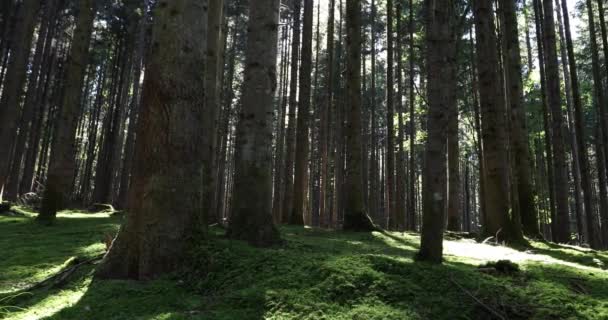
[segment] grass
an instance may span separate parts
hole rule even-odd
[[[212,240],[196,249],[193,256],[200,258],[190,271],[152,282],[110,281],[91,281],[93,266],[84,268],[72,276],[68,284],[60,288],[44,288],[25,293],[24,289],[58,271],[73,257],[92,257],[105,251],[104,234],[116,232],[121,219],[104,214],[89,214],[65,212],[60,214],[56,225],[44,228],[33,222],[31,213],[24,217],[0,217],[0,300],[0,318],[11,319],[393,319],[493,319],[488,307],[508,319],[608,319],[608,254],[575,247],[533,242],[532,247],[521,251],[509,248],[480,244],[467,240],[445,241],[446,262],[440,266],[414,262],[413,257],[418,248],[419,238],[414,234],[366,234],[344,233],[297,227],[281,227],[285,245],[269,249],[255,249],[241,242],[228,240],[219,229],[212,229]],[[510,260],[518,264],[521,271],[507,275],[490,272],[480,272],[479,265],[502,259]]]

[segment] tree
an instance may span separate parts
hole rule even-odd
[[[230,238],[244,240],[256,246],[267,246],[279,242],[279,234],[273,223],[272,208],[272,113],[274,94],[277,85],[276,70],[279,12],[280,0],[260,0],[250,4],[245,71],[243,87],[242,110],[239,115],[235,149],[235,172],[231,220],[227,233]]]
[[[207,1],[193,0],[160,1],[155,8],[151,44],[144,82],[142,108],[138,124],[135,163],[130,190],[131,202],[127,220],[112,244],[96,274],[100,278],[126,278],[139,280],[154,278],[174,270],[181,265],[192,240],[200,233],[204,236],[206,223],[202,218],[202,162],[204,151],[201,141],[203,132],[202,121],[204,116],[204,70],[206,55],[207,15]]]
[[[38,220],[44,223],[51,223],[55,218],[57,211],[67,206],[72,190],[72,185],[75,172],[76,160],[74,155],[75,151],[75,137],[78,121],[79,108],[81,107],[81,91],[89,55],[89,47],[95,14],[95,3],[91,0],[84,0],[79,3],[76,27],[67,66],[64,93],[59,115],[59,119],[53,139],[45,189],[41,209]]]
[[[515,181],[517,193],[517,197],[523,230],[528,236],[539,237],[538,217],[533,198],[533,189],[529,167],[530,159],[528,141],[528,133],[523,102],[523,92],[521,58],[521,52],[519,44],[516,4],[515,0],[500,0],[505,30],[503,34],[504,49],[506,58],[504,62],[509,116],[511,123],[511,132],[510,137],[512,146]],[[514,221],[516,225],[521,221]]]
[[[509,215],[510,210],[509,187],[509,167],[506,144],[507,138],[504,98],[499,81],[497,41],[495,30],[494,16],[490,3],[480,0],[474,0],[474,13],[476,37],[477,61],[480,99],[482,143],[484,167],[484,196],[485,207],[484,234],[506,240],[520,240],[521,236],[516,233]]]
[[[345,130],[347,146],[345,185],[344,191],[345,195],[344,220],[343,229],[349,231],[371,231],[376,229],[366,212],[362,182],[363,176],[361,144],[361,57],[361,3],[357,0],[346,0],[346,27],[347,31],[346,42],[347,47],[346,58],[346,101],[348,119]]]
[[[602,87],[602,78],[600,73],[599,50],[597,42],[592,0],[587,0],[586,2],[588,17],[590,44],[592,63],[592,71],[594,87],[594,97],[597,108],[600,121],[599,126],[600,135],[598,135],[604,147],[602,150],[605,157],[608,143],[608,128],[606,123],[608,116],[608,112],[606,112],[606,98],[605,93]],[[601,247],[601,238],[598,230],[597,217],[594,211],[586,212],[587,224],[588,240],[590,247],[596,249]],[[598,167],[604,165],[598,162]],[[600,189],[605,187],[605,185],[600,185]],[[567,239],[558,239],[562,241]]]
[[[385,191],[386,200],[386,211],[389,221],[389,228],[393,230],[397,228],[397,223],[394,179],[395,177],[394,132],[393,118],[394,116],[394,61],[393,18],[394,10],[392,0],[387,0],[387,50],[386,101],[386,116],[387,128],[385,166],[386,192]]]
[[[455,105],[450,101],[453,97],[453,85],[449,81],[454,81],[455,63],[453,54],[455,49],[454,27],[455,13],[452,1],[446,0],[427,0],[425,3],[427,11],[426,24],[426,38],[427,98],[428,104],[427,129],[428,135],[425,148],[425,158],[422,196],[423,206],[423,216],[420,251],[417,256],[419,260],[435,263],[441,263],[443,247],[443,233],[445,226],[445,200],[444,195],[447,182],[446,153],[447,131],[448,120],[451,106]]]
[[[284,181],[283,189],[282,218],[282,223],[288,223],[293,209],[294,187],[293,181],[295,157],[296,131],[297,129],[296,117],[297,103],[298,66],[300,45],[301,21],[301,0],[293,0],[293,22],[292,51],[290,71],[289,103],[288,114],[288,123],[287,132],[285,140],[286,147],[285,154],[285,161],[283,177]]]
[[[0,202],[2,199],[3,190],[8,179],[15,134],[17,130],[17,125],[20,112],[20,104],[26,73],[26,67],[28,60],[34,30],[36,23],[35,19],[41,2],[37,0],[24,0],[17,13],[15,28],[13,35],[11,52],[6,73],[6,80],[3,84],[2,96],[0,100],[0,145],[3,151],[0,157]]]
[[[587,144],[585,138],[586,131],[584,125],[583,105],[581,99],[581,94],[578,75],[578,68],[576,63],[574,49],[570,27],[570,19],[566,0],[562,0],[561,5],[563,16],[564,29],[568,59],[573,100],[576,143],[578,149],[576,153],[579,158],[581,181],[581,186],[583,190],[583,202],[585,212],[595,212],[595,208],[593,207],[591,179],[589,169],[590,167],[587,148]],[[581,235],[585,230],[579,230]]]
[[[567,169],[565,148],[563,115],[561,111],[561,103],[560,82],[557,53],[553,5],[553,0],[543,0],[544,16],[543,33],[545,56],[545,66],[547,90],[547,102],[551,109],[553,142],[553,158],[556,212],[555,217],[555,221],[552,221],[555,225],[553,237],[555,241],[562,242],[566,242],[570,240],[569,225],[568,200],[567,175]]]
[[[312,50],[313,10],[313,0],[304,0],[303,28],[302,39],[300,78],[299,102],[297,118],[297,135],[295,155],[294,199],[293,210],[290,216],[289,223],[296,225],[303,225],[307,194],[308,182],[309,140],[309,117],[311,101]]]

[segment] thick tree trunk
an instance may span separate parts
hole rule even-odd
[[[41,211],[37,218],[44,223],[52,223],[58,210],[65,208],[68,204],[76,167],[75,150],[75,136],[78,123],[78,116],[81,105],[81,90],[83,85],[84,77],[89,58],[89,48],[95,15],[95,5],[93,0],[84,0],[79,3],[79,9],[69,58],[67,62],[65,84],[62,102],[58,115],[58,120],[51,147],[51,152]]]
[[[346,0],[346,27],[347,31],[346,40],[346,75],[347,123],[345,129],[347,148],[345,181],[344,194],[345,198],[344,207],[344,230],[353,231],[373,231],[375,227],[366,212],[362,182],[363,176],[361,144],[361,111],[361,38],[361,3],[357,0]]]
[[[96,274],[99,278],[113,278],[148,279],[170,272],[180,267],[193,238],[200,232],[204,233],[206,223],[201,216],[202,204],[202,160],[204,151],[201,139],[203,133],[202,122],[204,116],[204,70],[207,23],[206,1],[175,0],[168,3],[160,3],[155,10],[155,21],[152,34],[152,42],[144,81],[142,109],[138,125],[136,157],[130,192],[133,196],[127,220],[110,248]]]
[[[500,0],[505,30],[503,36],[504,45],[506,85],[507,90],[511,124],[511,141],[515,168],[513,168],[516,178],[517,199],[518,199],[521,221],[513,221],[517,230],[520,222],[526,235],[539,238],[538,216],[534,204],[534,192],[531,180],[529,147],[528,142],[528,132],[526,124],[526,114],[523,103],[522,65],[516,10],[516,0]]]
[[[237,127],[234,184],[231,219],[227,234],[230,238],[248,241],[251,245],[264,246],[275,244],[279,239],[279,234],[273,223],[272,210],[272,113],[274,93],[277,87],[276,70],[279,11],[279,0],[260,0],[250,5],[246,56],[242,106]]]
[[[446,200],[444,196],[447,183],[447,159],[446,155],[447,133],[447,128],[450,115],[453,111],[448,108],[457,105],[449,101],[454,98],[452,90],[454,86],[448,82],[456,79],[452,76],[455,71],[454,59],[455,41],[453,30],[455,17],[454,9],[451,1],[441,0],[426,0],[427,13],[426,30],[426,62],[428,87],[427,92],[428,111],[427,126],[428,137],[426,142],[423,178],[423,218],[420,250],[417,257],[421,260],[441,264],[443,248],[443,233],[445,225]]]
[[[508,153],[506,145],[507,139],[504,97],[501,90],[498,69],[498,53],[497,49],[494,18],[491,5],[484,0],[474,0],[474,7],[477,53],[477,63],[479,83],[481,114],[481,121],[484,169],[484,182],[485,192],[483,201],[485,201],[484,234],[488,236],[494,236],[501,240],[518,241],[518,235],[513,232],[512,222],[509,216],[510,209],[509,188],[509,172]]]

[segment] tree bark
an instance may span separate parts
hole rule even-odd
[[[394,111],[394,58],[393,21],[394,9],[392,0],[387,0],[387,63],[386,67],[387,71],[386,78],[386,123],[387,129],[385,166],[386,164],[385,174],[386,190],[385,194],[386,202],[386,214],[389,218],[389,229],[396,230],[397,225],[395,193],[394,176],[395,169],[394,127],[393,123]]]
[[[136,157],[130,192],[133,200],[125,223],[95,274],[100,278],[126,278],[139,280],[150,279],[175,270],[181,266],[193,238],[200,234],[205,234],[206,223],[201,215],[202,205],[202,161],[204,150],[201,139],[203,132],[202,121],[204,116],[204,70],[206,54],[207,14],[206,1],[184,0],[174,0],[170,2],[160,2],[156,7],[151,46],[144,83],[142,108],[138,125]]]
[[[483,200],[485,204],[484,234],[488,236],[494,236],[501,240],[515,241],[520,239],[513,232],[513,228],[509,213],[510,209],[509,188],[509,173],[508,152],[506,147],[507,139],[504,97],[501,90],[498,69],[498,56],[494,18],[491,5],[484,0],[474,0],[474,7],[477,53],[477,61],[481,114],[481,127],[483,151],[485,196]]]
[[[592,187],[589,169],[590,169],[589,158],[587,149],[587,145],[585,137],[584,114],[578,77],[578,73],[570,27],[570,19],[566,0],[561,0],[561,7],[563,14],[564,32],[565,36],[569,67],[574,111],[574,119],[576,144],[575,145],[577,149],[574,155],[578,156],[578,162],[580,169],[581,186],[583,193],[584,212],[595,212],[592,196]],[[577,217],[579,221],[579,234],[582,236],[586,231],[581,227],[583,224],[582,217]]]
[[[357,0],[346,0],[346,43],[347,47],[346,54],[346,77],[347,121],[345,129],[347,148],[345,183],[344,193],[345,197],[344,210],[344,222],[343,229],[349,231],[373,231],[375,227],[366,212],[362,182],[363,176],[361,144],[361,59],[361,3]]]
[[[289,100],[288,119],[288,124],[285,145],[286,143],[285,162],[285,173],[283,174],[284,182],[284,196],[282,208],[282,223],[288,223],[293,208],[294,190],[293,177],[294,173],[296,134],[297,127],[296,120],[296,114],[298,105],[296,100],[298,87],[298,63],[299,59],[301,22],[300,13],[302,0],[294,0],[293,16],[294,20],[292,43],[292,54],[291,59]]]
[[[245,72],[243,87],[242,109],[237,127],[237,138],[235,148],[235,170],[231,220],[227,234],[230,238],[244,240],[255,246],[266,246],[274,244],[279,240],[279,234],[273,223],[272,210],[272,113],[274,94],[277,86],[276,69],[279,11],[280,0],[260,0],[250,4]]]
[[[427,120],[427,138],[425,150],[424,172],[422,196],[423,206],[423,218],[420,250],[418,254],[418,259],[434,263],[441,263],[443,251],[443,233],[445,226],[445,216],[446,200],[444,196],[447,182],[447,159],[446,155],[447,127],[450,113],[454,111],[448,108],[457,105],[450,101],[453,97],[453,85],[447,82],[454,80],[455,64],[454,56],[455,40],[452,28],[455,14],[452,2],[447,0],[426,0],[427,15],[426,20],[426,53],[428,115]]]
[[[596,33],[595,19],[593,11],[593,5],[591,0],[587,0],[586,3],[588,16],[588,20],[590,43],[590,47],[592,62],[595,104],[596,104],[600,121],[599,123],[600,127],[601,137],[604,153],[605,156],[608,143],[608,129],[606,121],[608,116],[606,100],[600,68],[599,50],[597,42]],[[588,238],[588,242],[591,248],[598,249],[602,247],[602,241],[599,230],[597,216],[594,210],[591,212],[587,212],[586,217]],[[606,161],[604,164],[598,163],[598,166],[605,165]],[[600,193],[602,189],[606,187],[600,186]]]
[[[299,103],[297,117],[297,134],[295,156],[294,198],[292,209],[290,216],[289,223],[295,225],[303,225],[306,205],[308,180],[309,144],[309,123],[311,99],[312,49],[313,13],[313,0],[304,0],[304,11],[302,41],[301,62],[299,78]]]
[[[500,0],[505,28],[503,37],[506,60],[504,61],[507,86],[507,90],[511,124],[511,142],[513,151],[515,180],[520,214],[521,221],[514,221],[516,228],[521,223],[525,234],[532,237],[539,237],[538,216],[534,204],[534,190],[531,181],[529,148],[528,143],[528,132],[526,124],[526,113],[524,109],[521,52],[519,42],[519,33],[517,21],[516,4],[515,0]]]
[[[566,143],[564,136],[564,123],[561,108],[562,101],[561,96],[559,71],[557,54],[553,4],[553,0],[543,0],[544,13],[544,19],[543,34],[545,54],[545,65],[547,88],[547,102],[551,110],[553,138],[553,156],[554,172],[556,215],[555,216],[556,220],[551,222],[556,224],[554,240],[558,242],[568,242],[570,239],[569,226],[567,170],[565,147]]]

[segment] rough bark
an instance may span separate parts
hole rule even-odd
[[[484,234],[488,236],[495,236],[502,240],[515,240],[509,215],[510,206],[509,191],[509,173],[508,152],[506,147],[507,139],[504,97],[501,89],[498,68],[498,54],[497,50],[494,17],[491,4],[482,0],[474,0],[474,7],[478,74],[481,115],[481,127],[483,151],[485,196],[483,200],[485,204]]]
[[[182,265],[192,240],[197,235],[205,232],[205,222],[201,221],[202,199],[202,161],[204,150],[201,144],[204,97],[204,70],[206,54],[207,14],[207,1],[183,0],[164,1],[157,3],[151,45],[144,83],[142,108],[138,125],[136,157],[130,192],[133,196],[127,220],[111,246],[96,274],[100,278],[126,278],[139,280],[155,278],[163,274],[174,271]]]
[[[502,9],[505,30],[503,35],[505,60],[505,71],[507,98],[509,105],[511,128],[510,136],[513,153],[515,179],[519,209],[523,230],[526,235],[539,238],[538,216],[534,204],[534,191],[531,180],[530,165],[530,158],[528,142],[528,132],[526,124],[526,113],[524,109],[521,54],[519,42],[519,34],[516,11],[516,0],[500,0],[500,5]],[[521,221],[514,221],[515,226],[519,225]]]
[[[346,91],[347,123],[345,129],[347,148],[345,181],[344,194],[345,198],[344,207],[344,220],[343,229],[349,231],[373,231],[375,227],[366,212],[362,182],[363,176],[361,144],[362,127],[361,122],[361,54],[361,3],[357,0],[346,0],[346,7]]]
[[[262,246],[271,245],[279,241],[279,234],[273,223],[272,207],[272,122],[274,93],[277,86],[276,67],[279,14],[279,0],[260,0],[250,5],[247,44],[247,50],[243,88],[242,110],[239,115],[235,149],[235,169],[231,219],[227,234],[230,238],[248,241],[251,245]]]
[[[422,200],[423,204],[423,217],[420,250],[418,254],[418,259],[434,263],[441,263],[443,251],[443,233],[445,226],[445,216],[446,200],[444,196],[447,182],[447,160],[446,153],[447,129],[449,114],[454,111],[448,109],[455,104],[450,101],[453,97],[449,82],[454,79],[453,75],[455,64],[453,53],[454,47],[453,23],[455,14],[452,1],[447,0],[426,0],[427,15],[426,20],[426,65],[428,114],[427,119],[427,139],[425,149],[424,161]]]

